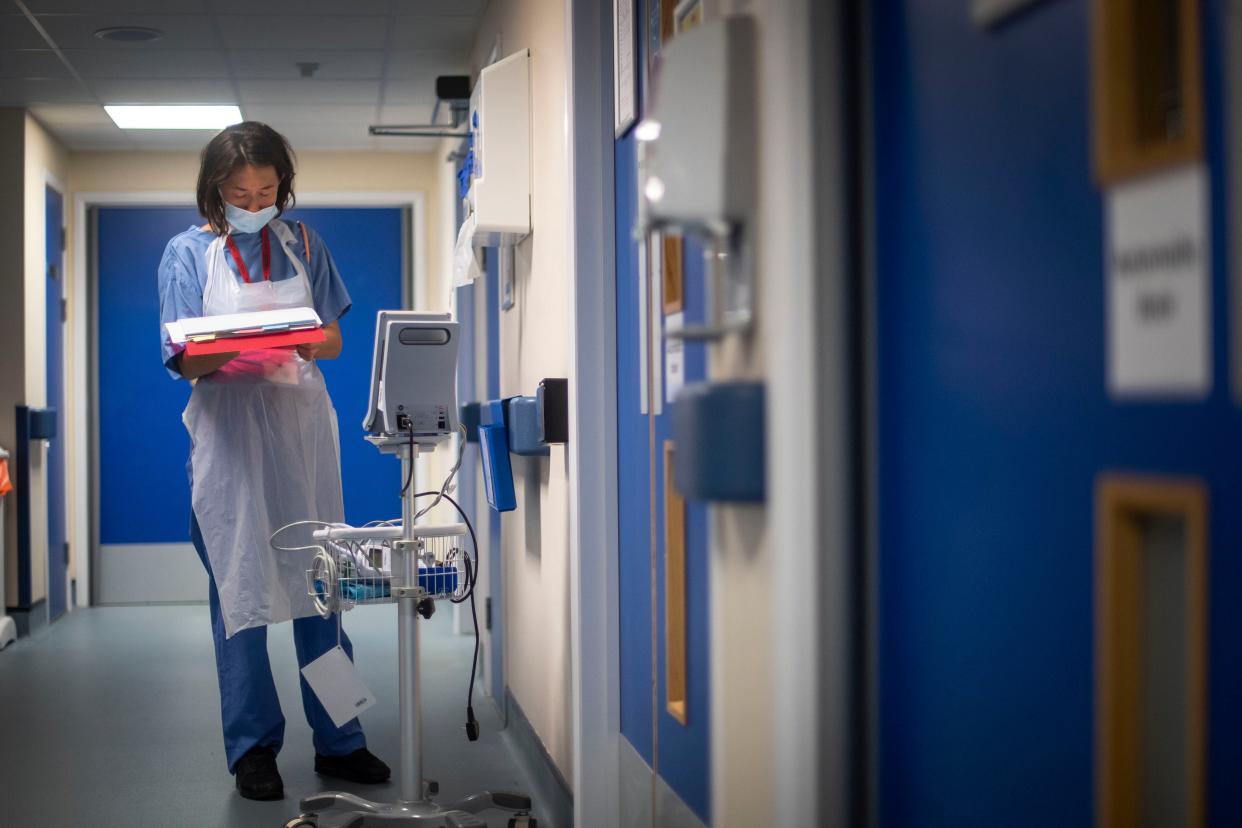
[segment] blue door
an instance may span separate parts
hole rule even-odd
[[[66,611],[68,604],[68,548],[66,528],[65,426],[64,401],[64,350],[63,346],[64,294],[63,251],[64,247],[63,196],[49,185],[45,192],[46,374],[47,406],[56,410],[56,435],[50,442],[47,471],[48,520],[47,593],[49,620],[56,620]]]
[[[873,5],[875,209],[879,563],[878,803],[883,826],[1089,826],[1095,817],[1095,480],[1106,471],[1199,478],[1209,491],[1208,825],[1242,826],[1236,780],[1242,768],[1242,671],[1233,630],[1242,630],[1242,508],[1242,413],[1229,395],[1229,272],[1226,212],[1230,191],[1222,153],[1227,144],[1221,79],[1225,3],[1202,3],[1206,150],[1210,181],[1214,388],[1203,401],[1117,400],[1106,391],[1105,212],[1092,170],[1091,3],[1040,3],[995,29],[983,29],[938,3],[885,0]]]
[[[618,477],[620,627],[621,735],[697,816],[710,825],[710,629],[707,544],[707,505],[692,501],[685,502],[686,721],[674,717],[667,706],[665,551],[665,445],[672,442],[671,411],[663,382],[659,383],[660,409],[642,410],[641,400],[653,374],[663,376],[665,362],[661,346],[643,351],[640,318],[664,313],[660,296],[648,297],[648,308],[639,306],[640,246],[632,237],[637,211],[635,139],[631,135],[618,141],[615,148]],[[705,310],[701,248],[688,238],[684,243],[684,311],[688,319],[702,318]],[[704,346],[686,343],[684,373],[687,384],[706,379]],[[657,698],[652,698],[653,662]],[[656,813],[657,823],[670,816]]]
[[[159,364],[157,270],[167,239],[203,221],[194,209],[163,207],[114,207],[98,209],[98,304],[100,504],[100,545],[181,544],[188,542],[190,503],[186,466],[190,443],[180,417],[190,394],[190,384],[171,380]],[[350,292],[354,306],[341,320],[344,348],[339,359],[320,364],[340,420],[342,474],[347,522],[358,524],[378,518],[400,517],[400,467],[363,440],[361,424],[366,405],[375,319],[379,309],[401,308],[406,212],[399,208],[298,208],[286,217],[305,221],[324,238]]]

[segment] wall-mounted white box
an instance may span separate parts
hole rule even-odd
[[[468,197],[476,223],[475,240],[485,246],[514,245],[531,232],[531,175],[529,50],[524,49],[482,69],[479,81],[472,97],[470,123],[474,138],[475,167]]]

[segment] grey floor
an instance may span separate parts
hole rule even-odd
[[[315,776],[311,738],[301,707],[290,624],[271,627],[268,649],[288,727],[279,763],[287,794],[284,801],[261,803],[240,799],[225,766],[219,720],[219,699],[206,606],[93,608],[74,612],[49,628],[0,651],[0,826],[201,826],[278,828],[297,812],[297,799],[318,790],[348,789],[382,802],[396,800],[396,786],[355,786]],[[480,789],[531,791],[529,777],[517,766],[494,705],[476,684],[475,710],[482,727],[481,740],[469,744],[462,729],[473,638],[452,635],[449,604],[441,603],[434,618],[421,626],[424,774],[440,782],[440,801],[449,801]],[[379,702],[361,716],[370,749],[397,769],[396,611],[394,605],[359,607],[344,616],[362,680],[375,692]],[[492,812],[481,815],[493,826],[506,826],[507,814]]]

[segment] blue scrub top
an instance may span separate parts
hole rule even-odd
[[[176,368],[176,357],[184,347],[171,342],[164,326],[166,322],[203,316],[203,294],[208,276],[206,260],[207,248],[216,237],[214,233],[194,226],[171,239],[167,245],[158,270],[158,283],[160,299],[160,333],[164,366],[175,379],[183,378]],[[307,270],[315,309],[325,326],[336,321],[348,311],[352,302],[332,256],[322,239],[312,228],[306,226],[310,249],[310,260]],[[234,233],[233,237],[250,274],[261,278],[262,268],[260,233]],[[276,281],[294,277],[297,272],[270,228],[271,252],[270,279]],[[305,263],[305,251],[300,230],[292,222],[284,222],[292,231],[294,238],[289,250]],[[223,255],[223,260],[237,279],[241,280],[231,256]]]

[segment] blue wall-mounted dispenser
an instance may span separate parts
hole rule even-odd
[[[675,486],[686,498],[710,501],[762,502],[765,497],[765,396],[763,383],[754,382],[729,382],[725,383],[703,383],[686,386],[672,406],[673,434],[678,460],[675,470]]]
[[[507,399],[509,451],[520,456],[547,456],[551,453],[549,447],[541,441],[537,399],[532,396],[520,396]]]
[[[490,506],[498,512],[512,511],[517,507],[509,454],[509,449],[505,415],[505,400],[492,400],[481,406],[478,434],[486,497]]]

